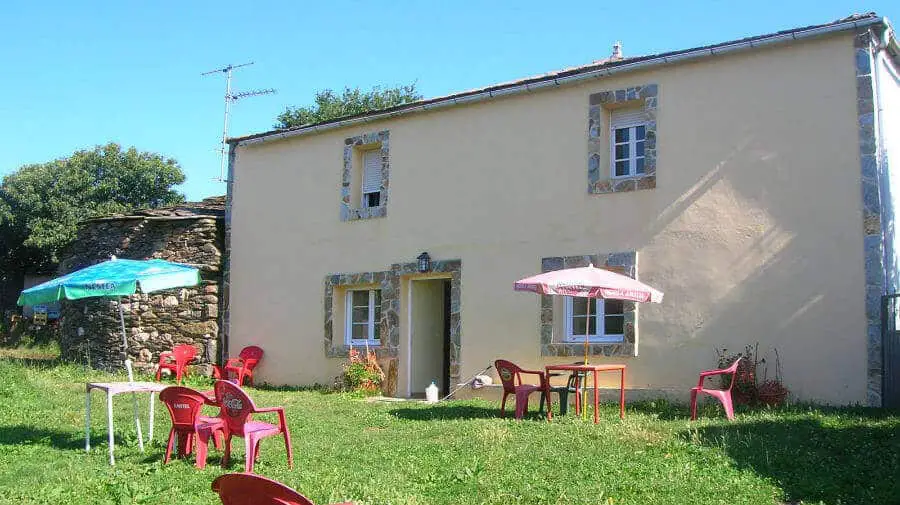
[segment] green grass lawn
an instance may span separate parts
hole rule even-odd
[[[716,406],[704,406],[702,422],[689,423],[686,407],[655,403],[629,405],[624,422],[618,419],[615,405],[603,406],[599,426],[570,416],[549,423],[536,416],[520,422],[498,418],[496,404],[480,401],[459,401],[430,406],[412,402],[376,403],[338,393],[250,389],[258,406],[285,405],[293,441],[296,468],[289,471],[281,439],[264,440],[256,472],[292,486],[320,504],[343,500],[374,504],[771,504],[775,503],[880,504],[900,502],[900,414],[880,410],[797,407],[780,411],[740,412],[735,422],[726,422]],[[14,358],[0,355],[0,503],[107,504],[219,504],[209,485],[213,479],[226,471],[243,471],[243,445],[238,440],[230,470],[219,467],[219,452],[212,450],[206,470],[198,471],[190,459],[161,464],[170,419],[160,403],[155,438],[142,455],[137,449],[129,398],[116,397],[117,466],[108,467],[103,396],[94,392],[92,453],[84,453],[84,382],[116,379],[100,372],[33,359]]]

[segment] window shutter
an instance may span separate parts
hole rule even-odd
[[[632,126],[646,122],[644,111],[640,109],[626,109],[622,110],[614,110],[611,114],[611,125],[612,129],[627,126]]]
[[[382,182],[382,159],[380,150],[372,150],[364,153],[364,168],[362,188],[362,193],[372,193],[380,191]]]

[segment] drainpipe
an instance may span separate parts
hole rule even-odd
[[[231,242],[231,221],[233,202],[234,163],[237,146],[233,144],[229,144],[226,184],[226,196],[224,226],[224,253],[222,259],[222,282],[219,302],[220,322],[219,326],[220,342],[219,357],[221,365],[227,361],[229,354],[230,330],[230,264]]]

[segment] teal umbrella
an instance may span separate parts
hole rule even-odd
[[[173,288],[198,285],[200,281],[199,270],[189,266],[157,259],[147,260],[131,260],[112,257],[110,260],[81,269],[22,291],[17,303],[21,306],[26,305],[34,305],[67,299],[73,300],[91,297],[119,297],[119,313],[124,346],[127,353],[127,339],[121,302],[121,296],[131,295],[139,292],[146,293]],[[125,363],[130,382],[133,380],[130,360],[126,359]]]

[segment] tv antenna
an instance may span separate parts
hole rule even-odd
[[[232,103],[240,99],[249,97],[276,93],[275,89],[267,89],[238,92],[233,92],[231,88],[232,72],[236,69],[254,64],[254,62],[241,63],[243,64],[234,65],[230,64],[222,68],[202,73],[201,76],[223,73],[226,75],[226,88],[224,98],[224,118],[222,140],[219,148],[220,160],[220,176],[213,179],[219,182],[226,182],[225,163],[227,148],[228,129],[230,108]]]

